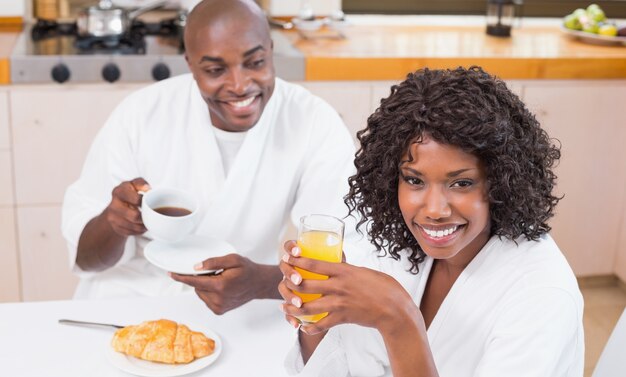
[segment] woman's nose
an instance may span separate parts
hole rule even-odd
[[[424,197],[425,202],[423,207],[425,212],[424,215],[431,219],[440,219],[448,217],[451,215],[451,208],[449,204],[449,201],[445,192],[442,188],[436,187],[430,187],[427,191]]]

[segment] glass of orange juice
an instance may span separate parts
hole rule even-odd
[[[343,221],[333,216],[314,214],[301,217],[299,225],[297,243],[303,257],[336,263],[340,263],[342,259],[342,247],[344,231],[344,225]],[[295,267],[303,279],[310,279],[321,280],[328,279],[328,276],[315,273]],[[301,316],[297,318],[303,323],[314,323],[328,315],[328,312],[311,315]],[[305,303],[321,297],[321,294],[307,294],[294,291],[302,300]]]

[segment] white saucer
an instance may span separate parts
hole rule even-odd
[[[221,256],[235,252],[235,248],[225,241],[196,235],[191,235],[183,240],[173,244],[164,243],[154,240],[148,243],[144,249],[144,255],[147,260],[154,265],[166,271],[187,275],[194,275],[210,273],[215,273],[215,270],[194,270],[193,266],[209,258]]]

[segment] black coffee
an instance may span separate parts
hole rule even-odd
[[[178,207],[160,207],[153,210],[156,212],[167,216],[178,217],[185,216],[191,214],[191,211],[187,209]]]

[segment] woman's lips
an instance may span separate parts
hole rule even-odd
[[[465,225],[457,225],[442,226],[432,227],[417,225],[423,238],[430,243],[440,246],[446,244],[450,242],[457,237],[461,229],[465,227]]]

